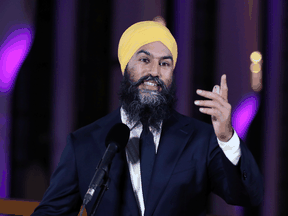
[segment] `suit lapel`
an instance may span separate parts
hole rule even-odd
[[[109,176],[111,180],[110,184],[114,184],[117,190],[116,193],[121,193],[121,198],[124,200],[119,200],[120,203],[125,204],[120,208],[129,208],[130,213],[134,216],[139,215],[138,205],[137,204],[133,190],[130,177],[126,158],[125,151],[123,151],[116,154],[112,162],[109,173]],[[106,137],[111,128],[117,123],[121,123],[120,110],[121,109],[117,109],[117,110],[110,114],[108,119],[104,118],[106,119],[98,124],[102,127],[100,132],[95,133],[91,133],[94,139],[98,145],[97,145],[102,156],[106,150],[105,141]]]
[[[174,112],[170,119],[163,123],[163,127],[159,146],[153,170],[148,197],[145,209],[145,216],[153,215],[153,213],[167,185],[177,162],[191,135],[191,131],[185,131],[185,125],[189,125],[189,119],[181,117],[178,113]],[[133,190],[126,158],[125,151],[122,152],[117,154],[116,155],[111,165],[109,176],[111,179],[111,184],[115,184],[117,189],[123,192],[123,200],[118,201],[124,204],[123,208],[128,207],[131,215],[139,215],[139,211]],[[117,123],[121,122],[120,110],[118,109],[110,115],[108,119],[106,118],[98,124],[102,127],[99,131],[91,134],[98,144],[99,152],[103,155],[106,149],[105,142],[106,137],[110,129]],[[119,179],[125,179],[122,181]]]
[[[121,123],[120,110],[121,109],[118,109],[116,110],[107,116],[99,120],[98,124],[101,128],[101,129],[96,131],[92,131],[92,136],[96,143],[98,143],[97,147],[98,147],[101,154],[102,156],[106,150],[105,141],[107,135],[111,128],[117,123]]]
[[[148,197],[146,206],[145,211],[145,216],[153,215],[153,213],[168,183],[174,168],[183,150],[186,145],[191,134],[191,131],[185,131],[184,126],[188,124],[189,120],[186,118],[181,117],[178,113],[174,112],[172,116],[168,121],[163,123],[163,127],[159,146],[153,170],[152,177],[150,184]]]

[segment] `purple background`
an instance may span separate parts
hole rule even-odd
[[[284,133],[281,126],[281,115],[285,112],[282,107],[287,107],[287,101],[283,100],[284,94],[281,90],[284,84],[282,78],[284,73],[283,60],[283,29],[288,27],[283,24],[286,14],[284,1],[278,0],[260,0],[233,1],[219,0],[214,8],[215,14],[214,30],[212,38],[216,45],[212,49],[214,59],[205,59],[204,63],[213,65],[208,80],[214,83],[206,90],[212,90],[213,85],[220,84],[220,78],[223,73],[227,74],[229,93],[229,101],[233,107],[232,122],[234,128],[241,139],[247,141],[247,145],[257,153],[257,161],[263,173],[265,184],[265,197],[261,206],[257,209],[245,209],[228,205],[216,195],[210,196],[209,213],[221,215],[252,215],[255,210],[255,215],[277,215],[284,212],[287,207],[278,203],[281,198],[284,203],[286,197],[282,197],[277,193],[280,189],[278,183],[285,178],[283,166],[279,167],[279,163],[285,161],[280,155]],[[53,31],[48,34],[52,42],[51,87],[50,95],[52,99],[49,107],[51,115],[49,123],[50,130],[47,136],[38,135],[48,141],[48,171],[31,159],[26,168],[18,172],[19,168],[15,165],[11,165],[18,154],[11,139],[16,139],[18,135],[13,128],[11,122],[19,119],[13,110],[13,101],[25,100],[27,95],[19,90],[16,97],[13,92],[16,85],[23,86],[16,82],[19,73],[25,78],[25,72],[30,70],[29,66],[21,68],[30,51],[39,30],[35,25],[38,21],[37,10],[40,6],[35,1],[23,0],[16,1],[2,0],[0,4],[0,141],[0,198],[16,198],[40,200],[48,185],[49,177],[57,165],[66,141],[67,134],[79,127],[77,123],[81,109],[80,105],[83,92],[79,90],[84,77],[78,74],[84,73],[83,62],[88,65],[89,73],[102,73],[97,70],[97,58],[94,65],[90,67],[82,53],[82,46],[78,38],[86,38],[90,42],[89,33],[82,32],[79,26],[85,26],[97,32],[96,27],[78,17],[85,17],[84,11],[93,6],[86,3],[86,8],[76,0],[51,1],[54,5],[51,10]],[[103,58],[109,58],[108,74],[106,78],[103,96],[107,102],[105,107],[107,114],[119,106],[117,93],[122,77],[117,59],[117,50],[118,42],[125,29],[135,22],[153,19],[156,15],[162,15],[168,22],[168,26],[173,33],[178,44],[179,54],[176,70],[177,95],[178,99],[177,110],[181,113],[193,117],[193,113],[197,113],[197,107],[192,103],[195,99],[194,85],[201,82],[195,78],[197,52],[195,41],[197,41],[199,26],[205,27],[206,23],[197,23],[201,1],[164,0],[148,0],[144,1],[124,0],[116,0],[109,2],[109,21],[110,33],[106,42],[109,55]],[[250,54],[254,51],[260,51],[263,55],[263,90],[257,93],[252,90],[250,82]],[[12,171],[25,176],[24,192],[18,197],[11,196],[11,192],[15,183],[11,181]],[[95,38],[92,45],[104,43],[100,40]],[[105,18],[95,15],[95,20],[100,22]],[[91,100],[102,100],[94,97],[91,90]],[[99,35],[105,27],[99,28]],[[202,1],[209,6],[210,1]],[[36,43],[40,50],[42,44]],[[33,90],[41,95],[38,89]],[[42,54],[34,52],[34,56]],[[25,156],[27,162],[30,156]],[[96,55],[99,50],[95,49]],[[80,64],[78,59],[82,59]]]

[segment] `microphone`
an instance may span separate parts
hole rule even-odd
[[[90,202],[96,189],[105,175],[108,171],[108,167],[112,161],[116,153],[119,152],[125,148],[127,144],[130,135],[130,131],[129,127],[122,123],[116,123],[110,130],[107,135],[105,142],[106,147],[107,147],[105,152],[101,160],[91,181],[88,189],[84,197],[83,204],[85,206]]]

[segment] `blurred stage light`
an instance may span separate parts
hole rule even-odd
[[[153,18],[153,21],[157,22],[163,25],[164,26],[166,26],[166,22],[164,18],[161,16],[157,16]]]
[[[252,63],[251,63],[250,67],[251,75],[251,87],[254,91],[259,92],[262,88],[262,64],[263,62],[261,53],[257,51],[255,51],[250,55],[250,59]]]
[[[0,47],[0,92],[6,92],[10,91],[17,75],[17,73],[25,59],[31,47],[33,35],[31,28],[20,28],[11,33]]]
[[[245,140],[248,130],[248,129],[258,110],[259,109],[260,99],[257,93],[250,93],[252,94],[248,94],[244,99],[243,98],[233,112],[232,117],[232,123],[233,127],[241,139]]]
[[[253,62],[250,66],[250,68],[251,72],[255,73],[259,73],[261,70],[261,65],[258,63],[254,64]]]
[[[262,56],[260,52],[256,51],[254,51],[250,56],[250,60],[255,64],[259,63],[262,59]]]

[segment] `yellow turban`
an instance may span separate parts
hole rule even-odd
[[[119,42],[118,51],[118,57],[121,67],[122,75],[124,73],[126,66],[136,51],[142,46],[146,44],[158,41],[162,42],[170,51],[172,53],[173,61],[173,67],[175,68],[178,53],[177,52],[177,44],[174,38],[167,27],[157,22],[153,21],[145,21],[139,22],[134,24],[127,29],[123,34]]]

